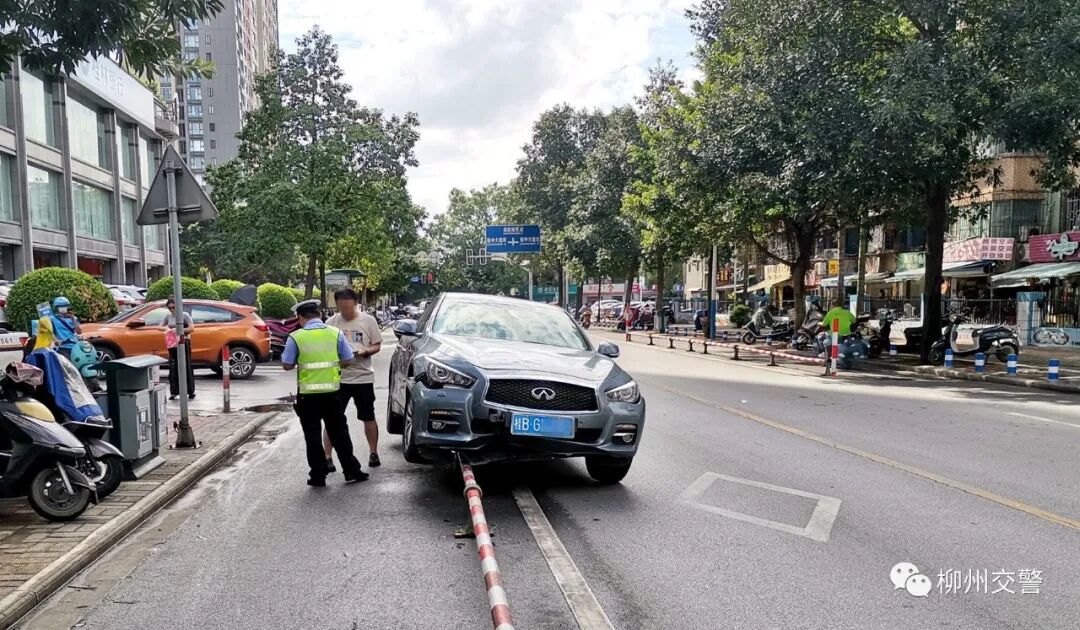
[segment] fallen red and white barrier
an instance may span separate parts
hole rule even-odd
[[[507,595],[502,586],[501,573],[496,559],[494,547],[491,540],[489,528],[481,501],[482,492],[476,481],[471,465],[459,460],[461,470],[465,486],[464,494],[468,502],[472,525],[487,591],[492,621],[495,630],[513,630],[514,628]]]

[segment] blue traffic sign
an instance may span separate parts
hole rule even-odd
[[[541,231],[539,225],[488,225],[486,229],[486,248],[488,253],[541,253]]]

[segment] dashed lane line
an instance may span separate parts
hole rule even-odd
[[[934,481],[941,484],[1028,514],[1052,523],[1080,531],[1080,520],[1062,515],[956,480],[881,455],[843,444],[789,425],[754,414],[747,411],[702,398],[678,389],[652,382],[652,386],[665,391],[726,412],[809,440],[851,454]]]
[[[1078,429],[1080,429],[1080,424],[1077,424],[1035,416],[1016,412],[1005,412],[1009,415],[1041,422],[1062,425]]]
[[[613,630],[615,629],[563,544],[557,535],[532,492],[526,488],[518,488],[513,491],[513,496],[557,583],[581,630]]]

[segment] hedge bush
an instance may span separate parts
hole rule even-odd
[[[228,279],[220,279],[215,281],[210,285],[217,295],[219,300],[228,301],[232,295],[236,290],[245,286],[245,283],[239,281]]]
[[[181,277],[182,298],[189,299],[220,300],[217,292],[209,285],[203,281],[195,278]],[[173,279],[170,275],[152,283],[148,288],[145,301],[163,300],[173,295]]]
[[[84,272],[69,268],[51,267],[36,270],[22,276],[11,289],[7,299],[7,313],[10,325],[17,330],[29,332],[31,320],[37,319],[37,305],[46,302],[51,303],[54,298],[62,295],[70,300],[77,316],[84,322],[94,322],[103,321],[115,315],[118,311],[116,303],[109,291],[103,284]]]
[[[290,290],[293,294],[297,302],[305,300],[305,289],[291,288]],[[321,290],[317,287],[313,287],[313,298],[318,300],[321,296]]]
[[[745,325],[750,321],[752,314],[750,307],[744,304],[739,304],[732,308],[729,314],[729,321],[735,326],[740,328]]]
[[[258,287],[257,293],[260,311],[263,316],[280,319],[292,317],[292,307],[298,302],[292,290],[287,287],[272,283],[266,283]]]

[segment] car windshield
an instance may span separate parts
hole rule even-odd
[[[456,336],[506,340],[541,344],[583,350],[589,349],[587,341],[570,318],[556,310],[524,304],[520,306],[489,302],[448,300],[436,315],[432,329],[435,333]]]

